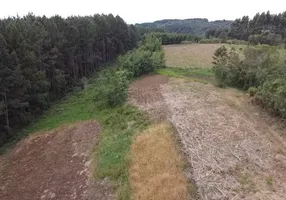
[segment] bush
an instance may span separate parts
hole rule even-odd
[[[248,91],[251,97],[253,95],[258,102],[275,113],[283,117],[286,117],[286,63],[282,64],[279,60],[277,48],[266,46],[247,48],[244,51],[244,56],[240,56],[234,49],[230,50],[223,46],[215,50],[214,61],[214,65],[213,69],[216,77],[220,85],[224,86],[225,85],[237,87]]]
[[[193,44],[198,42],[191,41],[187,41],[185,40],[180,43],[182,44]]]
[[[248,92],[250,96],[251,97],[255,96],[257,92],[257,88],[255,87],[250,87],[248,90]]]
[[[184,42],[198,43],[201,39],[201,37],[189,34],[183,34],[173,33],[159,32],[155,32],[151,34],[152,36],[157,38],[161,41],[163,45],[176,44],[180,44]]]
[[[271,110],[274,113],[286,118],[286,82],[285,77],[282,78],[266,80],[258,89],[256,96],[255,96],[258,101],[267,108]]]
[[[212,44],[221,43],[224,41],[222,39],[216,38],[213,38],[209,39],[202,39],[198,42],[200,43],[203,44]]]
[[[249,43],[247,41],[241,40],[233,39],[231,40],[227,40],[226,43],[229,44],[243,45],[247,45]]]
[[[153,71],[157,68],[165,66],[164,65],[164,54],[161,47],[161,43],[160,40],[152,35],[148,35],[142,43],[142,45],[137,49],[133,51],[132,51],[125,55],[120,57],[118,60],[119,60],[119,65],[128,72],[129,78],[138,77],[144,74],[145,74],[149,73]]]
[[[102,73],[100,77],[97,79],[98,83],[98,87],[94,90],[94,99],[100,107],[105,107],[107,106],[112,107],[122,105],[125,101],[127,97],[127,93],[129,82],[133,79],[142,75],[149,73],[153,71],[157,68],[164,66],[164,54],[162,50],[160,40],[152,35],[147,35],[139,48],[129,52],[127,54],[120,56],[117,60],[117,67],[113,69],[109,69]]]
[[[238,52],[234,49],[229,50],[223,46],[216,50],[214,57],[214,61],[215,60],[213,69],[216,76],[219,82],[223,82],[227,85],[236,87],[241,88],[246,90],[250,87],[257,87],[265,80],[267,76],[272,73],[273,66],[277,60],[277,50],[268,47],[262,46],[258,48],[245,48],[243,54],[243,60]]]
[[[140,50],[135,50],[127,55],[120,58],[119,61],[119,65],[128,72],[129,76],[129,78],[136,77],[138,77],[143,74],[148,73],[154,70],[152,64],[151,55],[152,57],[152,52],[148,51]]]
[[[102,76],[98,78],[98,87],[95,89],[94,94],[94,98],[96,102],[97,100],[98,105],[103,108],[107,106],[112,107],[118,106],[123,104],[125,101],[127,97],[127,93],[129,82],[127,78],[127,72],[122,70],[117,71],[113,71],[107,70]]]
[[[264,33],[262,34],[250,35],[248,39],[249,43],[253,45],[264,44],[272,45],[273,46],[278,45],[283,43],[282,36],[280,34],[268,33]]]

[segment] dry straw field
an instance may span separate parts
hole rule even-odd
[[[212,67],[212,56],[213,56],[216,49],[222,45],[220,44],[183,44],[181,45],[168,45],[164,46],[166,65],[170,67],[199,67],[199,68],[203,67],[208,68]]]

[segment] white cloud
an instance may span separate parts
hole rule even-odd
[[[148,22],[161,19],[171,19],[175,18],[179,19],[199,17],[202,18],[207,18],[211,20],[224,19],[233,19],[241,17],[244,15],[254,16],[258,12],[270,10],[271,13],[278,13],[286,10],[286,0],[274,0],[270,1],[262,0],[241,0],[237,1],[223,0],[197,0],[193,1],[189,0],[174,0],[170,1],[162,0],[143,0],[139,1],[133,0],[81,0],[24,0],[2,0],[0,10],[0,17],[15,16],[17,13],[21,16],[30,12],[32,12],[37,15],[42,15],[51,16],[57,14],[66,17],[72,15],[91,15],[97,13],[101,13],[119,15],[128,23],[144,22]]]

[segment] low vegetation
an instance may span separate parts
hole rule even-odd
[[[162,75],[179,78],[188,78],[189,80],[201,82],[206,83],[210,82],[214,83],[214,74],[212,70],[213,69],[205,68],[186,68],[172,67],[169,67],[165,68],[157,69],[155,72]]]
[[[283,43],[282,36],[280,34],[270,33],[264,33],[260,34],[250,35],[248,39],[249,43],[249,44],[253,45],[264,44],[273,45],[271,46],[279,45]]]
[[[234,39],[229,39],[213,38],[204,38],[206,39],[202,39],[198,42],[202,44],[216,44],[220,43],[227,44],[233,45],[231,44],[238,45],[247,45],[248,43],[247,41]]]
[[[207,39],[203,39],[199,41],[199,43],[204,44],[214,44],[223,43],[222,40],[223,39],[215,38],[205,38]]]
[[[131,143],[136,133],[143,130],[149,123],[147,116],[137,109],[129,105],[124,104],[127,97],[127,90],[130,82],[140,75],[154,71],[158,67],[164,66],[163,54],[160,41],[156,37],[148,36],[142,43],[140,47],[117,59],[117,62],[98,73],[97,77],[91,79],[89,84],[87,84],[85,89],[79,92],[75,92],[64,100],[55,105],[36,122],[27,127],[25,133],[47,130],[55,128],[62,124],[72,123],[83,120],[94,119],[98,121],[102,127],[99,144],[94,153],[95,163],[95,176],[102,178],[108,177],[117,189],[117,198],[125,200],[130,198],[130,189],[128,181],[128,159],[127,157]]]
[[[99,89],[103,92],[107,89],[105,85],[99,85],[96,79],[92,81],[85,90],[73,94],[54,106],[37,122],[27,128],[27,132],[33,132],[47,130],[55,128],[63,124],[73,123],[77,121],[92,119],[97,120],[101,126],[100,141],[94,153],[94,175],[99,178],[103,178],[108,177],[114,185],[117,190],[117,198],[124,200],[129,199],[130,191],[128,180],[128,160],[127,156],[129,151],[130,145],[134,136],[145,128],[149,123],[147,116],[136,108],[129,105],[125,105],[114,107],[105,107],[104,109],[100,108],[101,102],[94,102],[94,91]]]
[[[127,92],[130,81],[144,74],[147,74],[152,72],[158,68],[164,67],[164,54],[162,50],[160,40],[152,35],[148,35],[142,43],[140,47],[118,58],[115,68],[104,71],[98,79],[98,85],[105,85],[104,90],[100,87],[96,88],[94,94],[95,102],[96,100],[102,109],[105,106],[109,106],[113,107],[115,106],[122,105],[125,101],[127,97]]]
[[[164,59],[164,52],[162,51],[161,42],[158,38],[151,34],[146,36],[141,45],[139,48],[126,54],[126,55],[119,57],[118,61],[118,65],[122,68],[121,69],[126,71],[128,75],[128,78],[132,79],[151,72],[155,70],[156,68],[163,67],[165,66]]]
[[[131,147],[131,162],[129,170],[129,174],[132,191],[132,199],[137,200],[188,200],[188,183],[182,172],[182,162],[176,151],[174,143],[172,139],[172,128],[167,124],[160,124],[158,125],[154,125],[137,136],[135,141]]]
[[[245,48],[243,58],[238,54],[234,48],[230,50],[223,46],[216,50],[214,58],[214,72],[221,85],[227,85],[237,87],[245,90],[249,90],[251,95],[255,97],[255,102],[269,109],[274,113],[286,118],[286,115],[286,66],[280,55],[279,48],[266,46],[252,47]]]

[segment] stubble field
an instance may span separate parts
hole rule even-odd
[[[174,128],[175,137],[179,138],[179,146],[186,163],[185,172],[188,182],[195,190],[190,191],[190,199],[214,200],[235,199],[284,200],[286,193],[286,162],[284,130],[283,124],[263,110],[251,104],[247,94],[232,88],[217,88],[207,77],[212,76],[210,71],[201,73],[211,69],[212,56],[216,48],[220,46],[215,44],[192,44],[188,45],[172,45],[164,47],[167,69],[158,70],[158,74],[169,75],[168,81],[160,84],[148,85],[148,90],[143,89],[138,86],[151,81],[155,83],[159,76],[150,76],[135,82],[131,88],[130,98],[133,104],[146,111],[155,119],[168,121]],[[153,100],[148,91],[153,91],[152,96],[161,98]]]

